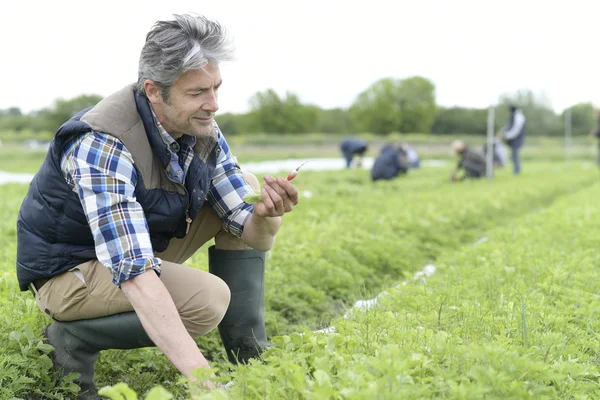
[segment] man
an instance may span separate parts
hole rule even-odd
[[[519,152],[524,143],[525,135],[526,119],[521,110],[514,105],[509,105],[510,114],[508,123],[505,126],[501,135],[503,139],[511,149],[511,155],[513,166],[513,173],[516,175],[520,174],[521,170],[521,164]]]
[[[158,21],[148,34],[140,57],[137,83],[110,95],[95,106],[79,113],[59,128],[43,164],[34,178],[19,212],[17,274],[21,290],[32,289],[40,309],[55,320],[43,332],[54,348],[54,366],[63,376],[73,371],[80,373],[81,399],[98,399],[93,380],[95,362],[100,350],[158,346],[184,376],[193,379],[192,370],[210,367],[193,339],[218,327],[230,361],[244,361],[259,354],[263,346],[268,346],[264,324],[264,253],[272,247],[283,216],[299,202],[296,189],[286,179],[264,176],[263,201],[250,205],[243,202],[242,196],[261,186],[255,176],[241,172],[213,118],[218,108],[217,95],[222,82],[219,65],[233,54],[222,26],[201,16],[176,15],[173,21]],[[209,273],[181,265],[213,236],[216,244],[209,249]]]
[[[397,149],[388,144],[383,147],[374,162],[371,172],[372,181],[382,180],[390,180],[404,173],[406,173],[409,167],[405,154],[400,152],[400,147]]]
[[[591,129],[593,130],[589,134],[593,136],[600,140],[600,110],[599,108],[597,111],[597,123],[598,125],[596,129]],[[600,142],[599,140],[599,144],[597,158],[597,163],[600,167]]]
[[[460,160],[456,168],[452,173],[450,179],[452,182],[461,181],[465,179],[477,179],[485,176],[486,172],[486,161],[482,154],[468,147],[461,141],[456,141],[451,144],[456,155],[460,156]],[[459,177],[458,174],[462,169],[465,173]]]
[[[368,148],[367,143],[361,139],[355,138],[347,138],[340,143],[340,149],[344,158],[346,162],[346,168],[350,168],[352,161],[355,156],[358,157],[357,163],[357,167],[362,167],[362,159]]]

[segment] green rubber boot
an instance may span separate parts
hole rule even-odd
[[[264,289],[265,253],[254,250],[221,250],[211,246],[209,250],[209,271],[223,280],[229,287],[231,294],[231,298],[228,310],[218,327],[219,332],[229,360],[232,364],[246,363],[252,358],[259,357],[264,348],[273,346],[267,340],[264,315]]]
[[[136,313],[128,312],[94,319],[63,322],[56,321],[45,327],[43,333],[49,344],[55,348],[54,352],[50,354],[54,367],[63,377],[72,372],[78,372],[81,376],[74,381],[80,386],[81,390],[76,399],[81,400],[100,400],[94,385],[95,362],[101,350],[114,349],[131,349],[154,346],[144,329]]]

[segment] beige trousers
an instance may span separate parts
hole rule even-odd
[[[249,249],[240,239],[222,229],[222,222],[207,203],[205,204],[190,227],[189,233],[182,239],[172,239],[164,252],[156,254],[162,261],[160,278],[170,294],[186,328],[192,337],[204,335],[216,327],[222,319],[228,307],[230,298],[229,288],[221,279],[207,272],[183,265],[203,244],[215,237],[215,248],[226,250],[236,250]],[[52,278],[39,289],[34,291],[39,309],[54,319],[60,321],[67,321],[96,318],[134,310],[127,298],[117,286],[113,284],[111,271],[96,260],[91,260]],[[244,178],[255,189],[260,187],[257,178],[249,173],[245,173]]]

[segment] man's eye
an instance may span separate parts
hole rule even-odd
[[[204,92],[202,91],[198,91],[200,92],[196,92],[189,94],[193,97],[196,97],[202,94]]]

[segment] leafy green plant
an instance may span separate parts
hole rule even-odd
[[[597,319],[600,308],[594,276],[598,260],[598,217],[593,200],[599,193],[596,171],[573,164],[568,170],[549,163],[528,164],[527,173],[515,180],[507,171],[500,171],[493,182],[481,181],[453,185],[447,182],[447,169],[424,169],[383,185],[370,182],[364,171],[304,172],[294,181],[301,193],[301,204],[286,218],[274,249],[269,253],[266,283],[266,312],[269,334],[276,346],[264,353],[262,361],[236,367],[227,365],[216,331],[197,341],[218,372],[218,384],[235,383],[226,389],[191,394],[177,372],[157,349],[103,352],[97,364],[97,380],[108,396],[170,396],[177,398],[220,399],[231,398],[335,399],[390,398],[580,398],[597,393],[599,381]],[[15,278],[16,216],[26,185],[3,185],[0,200],[0,294],[0,398],[21,398],[38,395],[48,399],[70,398],[76,391],[71,379],[56,384],[56,375],[49,370],[48,351],[39,332],[50,321],[40,313],[30,293],[19,293]],[[358,298],[370,298],[384,289],[388,292],[374,309],[340,318]],[[435,263],[438,272],[430,279],[411,279],[427,263]],[[200,250],[187,264],[206,270],[207,254]],[[311,331],[333,324],[337,333],[325,336]],[[313,197],[302,197],[304,190],[311,190]]]

